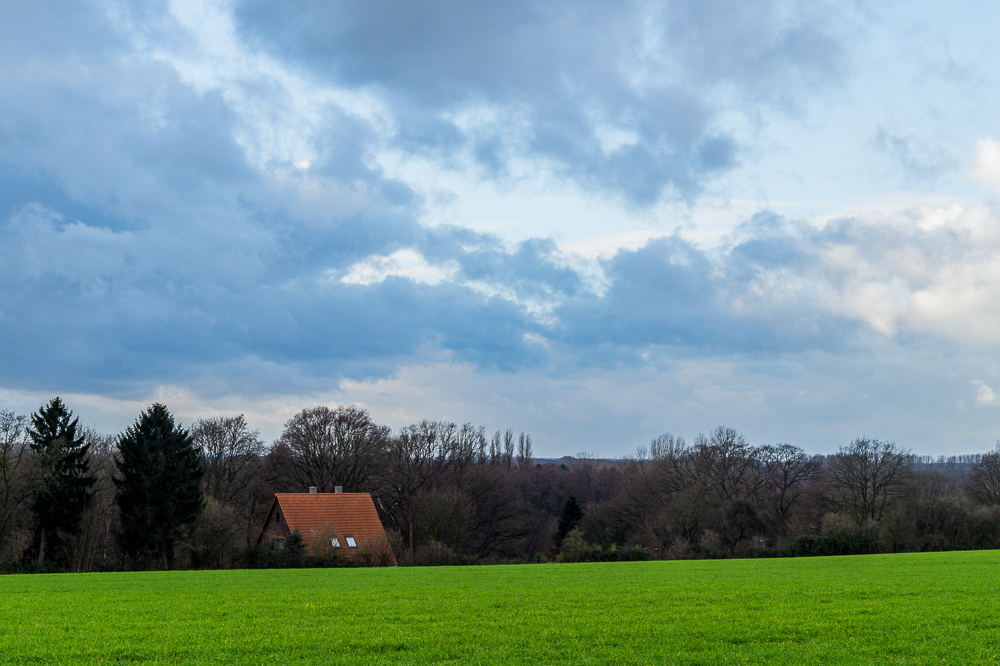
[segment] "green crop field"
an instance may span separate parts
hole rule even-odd
[[[423,568],[278,570],[12,576],[0,577],[0,663],[23,663],[366,664],[370,663],[571,664],[894,664],[997,664],[1000,660],[1000,552],[979,552],[789,559]]]

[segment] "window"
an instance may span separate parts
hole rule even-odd
[[[272,539],[272,545],[274,550],[284,550],[285,546],[285,539]]]
[[[334,536],[331,540],[331,546],[334,548],[341,548],[341,545],[338,538]]]
[[[357,544],[354,537],[350,536],[346,536],[345,538],[348,546],[350,548],[357,548]]]

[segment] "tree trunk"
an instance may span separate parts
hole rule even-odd
[[[38,565],[42,566],[44,562],[45,544],[45,540],[46,532],[44,527],[41,528],[40,537],[39,548]]]

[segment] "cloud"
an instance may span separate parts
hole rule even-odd
[[[306,67],[320,82],[377,97],[395,120],[386,142],[406,152],[435,156],[446,164],[471,162],[492,179],[514,175],[524,160],[549,164],[552,170],[587,187],[620,194],[635,204],[651,204],[663,196],[690,198],[710,179],[732,168],[739,160],[741,140],[722,112],[753,117],[762,109],[793,110],[806,97],[837,82],[845,67],[841,36],[851,23],[851,12],[821,3],[760,2],[752,5],[728,0],[658,4],[635,2],[547,3],[544,7],[520,0],[499,6],[482,2],[403,2],[384,0],[368,3],[253,0],[237,4],[240,34],[279,61]]]
[[[235,372],[250,390],[271,390],[292,378],[380,377],[423,353],[442,353],[488,370],[581,363],[580,350],[593,343],[625,351],[648,343],[725,348],[728,302],[713,259],[680,239],[586,265],[605,275],[601,294],[552,239],[533,238],[511,246],[500,238],[455,227],[423,228],[421,195],[384,174],[376,156],[384,150],[432,156],[445,164],[470,159],[497,176],[520,160],[549,161],[557,173],[638,202],[652,202],[668,189],[687,195],[736,159],[737,139],[720,123],[716,97],[727,89],[748,104],[785,108],[799,98],[796,86],[821,89],[841,68],[841,51],[821,10],[767,4],[750,13],[740,3],[678,4],[667,13],[643,4],[489,8],[460,4],[303,4],[295,9],[253,3],[237,5],[177,2],[142,7],[90,5],[55,15],[41,6],[0,10],[4,65],[0,72],[0,195],[2,210],[0,336],[12,354],[0,377],[9,386],[33,388],[59,383],[73,390],[121,391]],[[667,302],[684,316],[643,311]],[[685,324],[685,316],[714,332],[708,338]],[[671,281],[669,287],[641,284],[645,276]],[[334,34],[313,28],[336,17]]]
[[[916,208],[892,215],[837,215],[814,221],[764,211],[744,220],[717,246],[699,245],[681,210],[721,176],[754,158],[753,143],[775,117],[791,118],[844,82],[854,10],[835,3],[739,2],[604,3],[238,2],[67,5],[56,11],[38,3],[0,6],[0,328],[2,390],[34,398],[57,390],[109,412],[163,395],[193,414],[199,403],[221,410],[246,401],[270,424],[280,424],[291,400],[350,401],[347,390],[374,396],[380,383],[474,409],[464,390],[489,403],[493,385],[504,387],[506,407],[546,423],[547,414],[568,414],[583,424],[571,437],[594,430],[600,394],[620,393],[601,437],[646,414],[668,395],[671,419],[728,408],[743,419],[791,417],[776,405],[809,393],[816,424],[848,404],[878,422],[851,386],[889,393],[894,385],[867,369],[932,382],[938,369],[962,356],[961,392],[973,375],[996,386],[993,368],[980,369],[967,357],[994,352],[1000,335],[1000,229],[994,210],[969,205]],[[555,216],[566,188],[620,216],[623,229],[600,228],[621,242],[481,233],[426,213],[444,188],[393,175],[389,159],[489,181],[498,191],[531,175]],[[941,156],[916,134],[883,130],[875,142],[914,173],[932,177]],[[977,144],[976,177],[1000,184],[1000,147],[987,138]],[[629,437],[670,426],[645,416]],[[658,204],[671,199],[678,214],[659,215]],[[524,382],[532,399],[512,399]],[[458,385],[431,391],[426,381]]]
[[[376,282],[380,282],[391,276],[406,278],[418,283],[437,284],[452,277],[455,271],[443,266],[441,267],[430,265],[420,253],[412,249],[403,249],[386,256],[374,256],[350,266],[343,276],[339,278],[341,282],[348,284],[368,285]]]
[[[974,160],[970,168],[970,175],[975,179],[990,187],[1000,189],[1000,142],[995,141],[989,136],[976,141]]]
[[[790,442],[816,453],[828,453],[862,433],[899,442],[920,454],[967,453],[990,449],[995,441],[995,415],[992,409],[967,410],[955,404],[955,395],[969,395],[969,376],[1000,376],[997,365],[970,354],[943,353],[932,348],[911,348],[905,355],[877,346],[848,356],[814,353],[750,362],[738,357],[676,359],[668,363],[626,367],[583,368],[557,376],[545,371],[489,372],[470,364],[428,359],[402,365],[391,376],[320,384],[303,375],[292,382],[295,388],[282,393],[253,393],[231,377],[218,392],[203,384],[162,384],[121,397],[62,391],[63,397],[86,422],[108,432],[120,432],[154,399],[167,403],[185,424],[208,415],[242,413],[270,441],[279,436],[283,425],[298,409],[318,404],[362,404],[381,422],[396,428],[426,417],[481,424],[490,429],[514,428],[532,433],[538,455],[556,457],[579,449],[582,441],[601,456],[624,455],[666,430],[690,439],[721,424],[736,426],[755,444]],[[18,392],[0,389],[0,405],[26,414],[52,397],[48,391]]]
[[[880,124],[870,143],[875,149],[888,157],[901,167],[907,178],[922,181],[932,180],[948,171],[955,169],[957,163],[940,147],[920,138],[912,131],[901,132]]]
[[[366,258],[350,263],[327,257],[291,258],[297,242],[257,226],[174,235],[158,227],[118,230],[68,221],[44,206],[33,204],[21,209],[5,223],[0,276],[9,287],[0,296],[0,332],[13,353],[2,380],[39,386],[57,377],[74,386],[121,387],[207,376],[237,362],[247,367],[262,391],[276,375],[275,366],[297,367],[297,378],[380,377],[431,352],[490,371],[547,368],[558,375],[589,367],[639,366],[685,356],[762,358],[819,351],[841,355],[869,345],[872,333],[888,341],[924,340],[992,347],[1000,343],[1000,280],[1000,236],[991,210],[952,208],[879,216],[834,219],[822,225],[761,213],[737,228],[727,245],[709,251],[675,234],[602,258],[580,259],[601,274],[598,288],[567,260],[553,240],[535,239],[511,245],[494,236],[448,227],[422,231],[414,244],[385,254],[348,252]],[[238,230],[243,233],[221,253],[217,247]]]
[[[990,386],[979,380],[973,380],[970,384],[976,387],[976,403],[978,404],[996,406],[1000,405],[1000,396],[997,395]]]
[[[737,228],[728,246],[707,252],[678,236],[653,240],[637,250],[623,250],[602,264],[608,291],[567,300],[553,312],[559,322],[551,331],[571,349],[611,348],[640,349],[648,345],[710,353],[766,354],[813,349],[846,352],[873,333],[891,340],[930,339],[956,344],[1000,345],[1000,297],[1000,243],[995,215],[987,208],[950,208],[908,211],[899,215],[837,218],[820,225],[762,213]]]

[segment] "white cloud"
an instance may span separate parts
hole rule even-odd
[[[452,277],[458,270],[457,265],[436,266],[429,264],[419,252],[411,249],[403,249],[386,256],[372,256],[349,267],[340,279],[343,283],[365,285],[380,282],[391,276],[404,277],[423,284],[437,284]]]
[[[979,380],[974,380],[970,383],[976,387],[976,400],[977,404],[1000,406],[1000,396],[997,395],[990,386]]]
[[[299,410],[319,404],[337,405],[336,395],[328,392],[323,394],[304,392],[298,395],[256,396],[234,394],[212,395],[179,385],[161,385],[146,393],[125,398],[82,392],[62,392],[58,394],[86,427],[90,426],[109,434],[116,434],[128,427],[153,403],[163,403],[183,426],[188,427],[198,419],[223,415],[244,414],[253,428],[259,429],[265,441],[269,442],[278,437],[285,423]],[[0,409],[7,409],[20,414],[30,414],[55,396],[53,392],[14,390],[0,386]]]
[[[1000,219],[986,206],[964,207],[954,204],[922,208],[887,215],[871,214],[831,220],[806,239],[788,237],[808,261],[790,265],[783,263],[761,271],[751,289],[768,306],[790,305],[804,299],[830,313],[864,322],[872,330],[889,338],[902,334],[914,334],[967,343],[1000,344]]]
[[[183,82],[199,92],[218,91],[240,119],[236,137],[250,163],[262,170],[279,169],[292,163],[301,170],[318,159],[316,137],[330,121],[330,110],[334,109],[361,120],[380,133],[394,133],[395,119],[378,96],[367,90],[353,90],[320,83],[295,72],[277,59],[247,45],[235,25],[232,2],[225,0],[171,0],[169,11],[176,33],[166,40],[160,32],[168,23],[158,25],[152,36],[144,34],[144,27],[133,23],[126,8],[114,14],[120,29],[131,36],[139,50],[174,67]]]
[[[970,168],[970,175],[975,179],[990,187],[1000,190],[1000,142],[994,141],[990,136],[977,140],[974,160]]]

